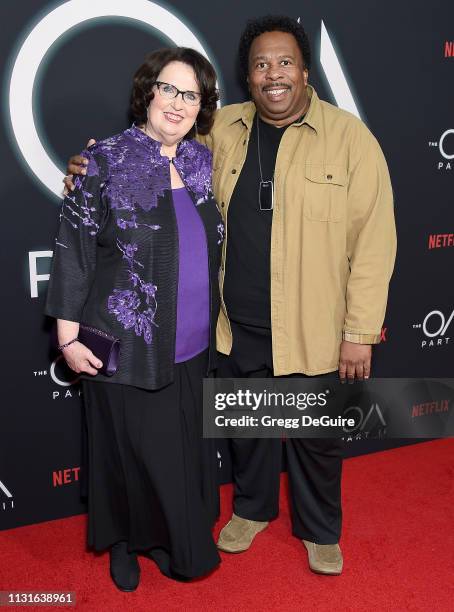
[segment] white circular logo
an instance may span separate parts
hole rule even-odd
[[[14,64],[10,81],[9,102],[12,129],[19,148],[24,159],[38,179],[53,193],[61,198],[63,173],[52,160],[40,141],[34,121],[32,97],[34,84],[41,61],[51,46],[69,29],[91,19],[105,17],[122,17],[140,21],[161,32],[178,46],[192,47],[209,59],[203,46],[187,26],[169,11],[149,0],[98,0],[94,1],[80,0],[70,0],[46,15],[32,30],[21,47]]]
[[[442,135],[439,140],[439,149],[442,156],[446,159],[451,160],[449,159],[454,159],[454,153],[450,155],[444,151],[444,141],[447,135],[452,134],[454,134],[454,129],[447,129]]]
[[[56,373],[56,367],[57,363],[63,360],[63,355],[59,355],[51,364],[50,369],[50,375],[53,381],[57,384],[64,387],[71,386],[77,383],[80,377],[76,376],[73,380],[67,381],[59,379]]]
[[[454,309],[447,321],[443,313],[438,310],[434,310],[427,314],[423,322],[423,330],[426,336],[432,338],[441,335],[445,334],[450,324],[454,317]],[[429,332],[427,328],[427,324],[430,318],[434,316],[436,314],[440,321],[440,327],[434,332]]]

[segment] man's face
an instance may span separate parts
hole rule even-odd
[[[264,120],[277,125],[284,125],[297,119],[307,105],[307,86],[308,72],[305,67],[301,52],[295,37],[288,33],[277,31],[263,33],[253,40],[249,55],[248,82],[252,98],[257,108],[259,114]]]

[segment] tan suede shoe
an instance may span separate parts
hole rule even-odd
[[[220,532],[217,547],[224,552],[237,553],[245,551],[249,549],[255,536],[262,531],[268,526],[268,522],[263,522],[245,519],[238,516],[233,513],[231,519]]]
[[[308,552],[309,564],[311,570],[316,573],[331,575],[337,575],[341,574],[343,566],[343,559],[341,550],[339,544],[327,545],[322,545],[304,540],[302,540]]]

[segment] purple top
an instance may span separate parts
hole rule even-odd
[[[172,189],[172,193],[178,229],[179,255],[179,264],[177,306],[176,342],[175,351],[175,363],[183,362],[195,356],[207,348],[209,344],[209,278],[207,244],[204,226],[195,206],[185,187],[177,189]]]

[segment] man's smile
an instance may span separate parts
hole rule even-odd
[[[274,101],[283,99],[290,91],[292,89],[286,85],[274,85],[272,86],[267,86],[262,89],[263,92],[269,99]]]

